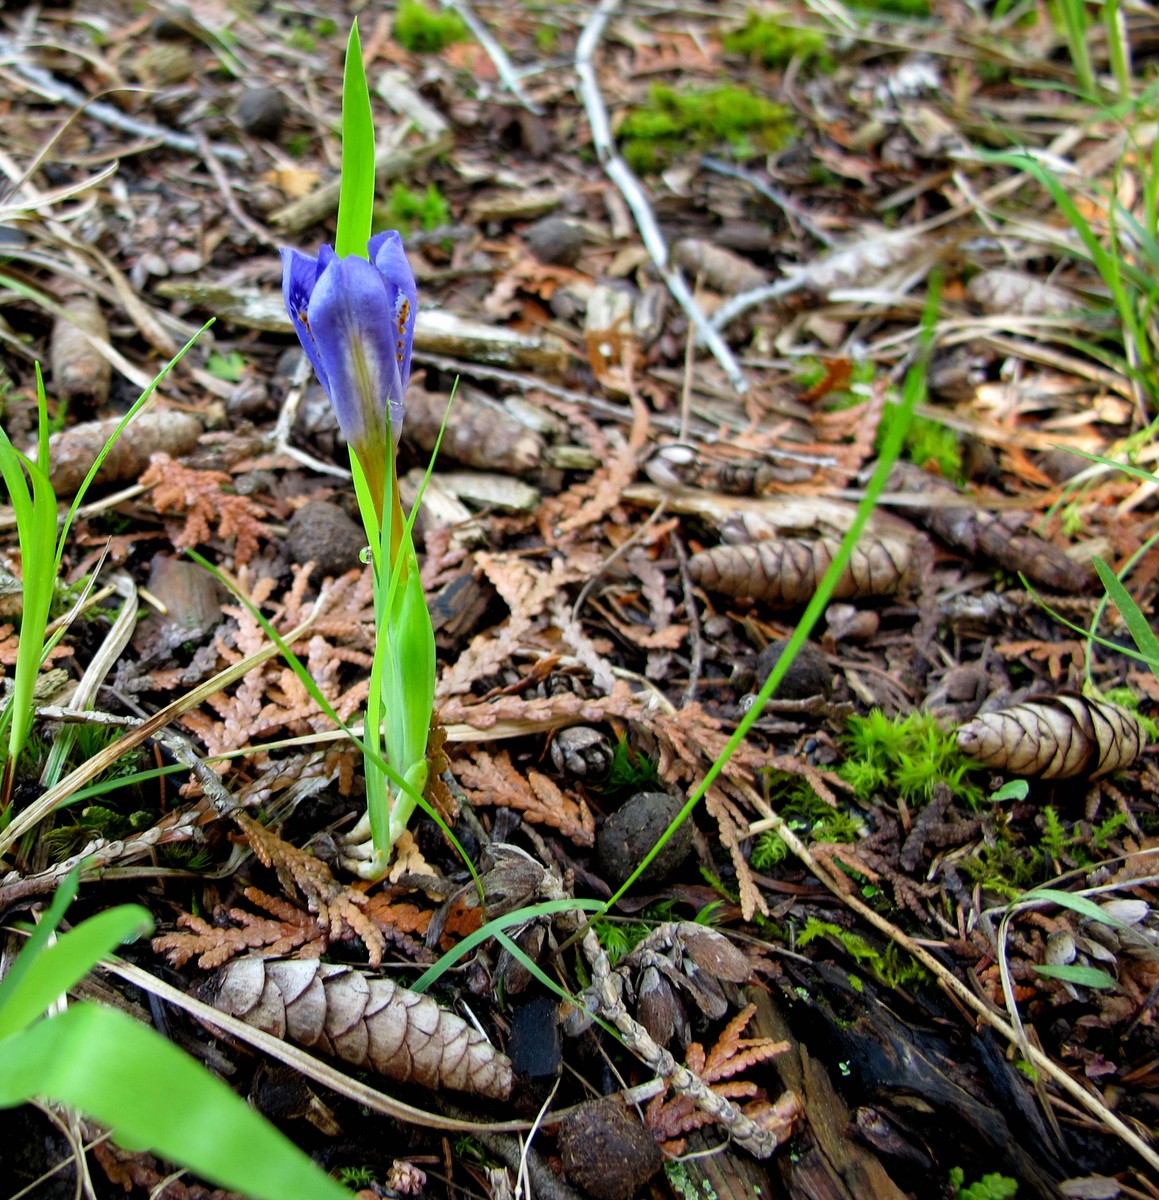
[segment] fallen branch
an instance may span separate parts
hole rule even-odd
[[[641,184],[616,149],[592,59],[609,18],[618,7],[620,0],[602,0],[585,26],[576,47],[575,65],[581,98],[588,116],[593,146],[608,177],[616,184],[632,212],[644,244],[670,291],[695,327],[697,336],[714,356],[739,395],[747,391],[748,383],[740,366],[727,344],[701,311],[683,275],[670,265],[668,247]]]

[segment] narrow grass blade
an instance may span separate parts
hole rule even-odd
[[[926,371],[932,346],[935,320],[940,296],[940,282],[933,279],[923,320],[917,359],[907,374],[900,403],[886,433],[875,468],[854,518],[833,559],[788,643],[756,697],[723,749],[673,821],[669,831],[688,818],[760,716],[766,703],[777,687],[823,613],[880,496],[884,490],[888,476],[901,452],[914,410],[926,393]],[[602,908],[605,913],[631,888],[666,843],[667,833],[642,860],[635,870]]]
[[[1116,979],[1101,969],[1079,965],[1068,965],[1032,964],[1033,970],[1041,976],[1066,982],[1076,985],[1094,989],[1109,989],[1117,986]]]
[[[356,20],[351,27],[346,54],[343,89],[341,182],[335,248],[338,255],[368,257],[367,244],[371,235],[375,181],[375,143],[373,119]]]
[[[501,931],[516,925],[521,925],[540,916],[579,909],[594,912],[600,911],[604,906],[598,901],[578,899],[568,899],[555,901],[547,901],[515,910],[494,919],[466,937],[446,953],[410,986],[413,991],[422,992],[429,988],[459,960],[476,947]]]
[[[13,960],[9,969],[0,983],[0,1012],[8,1003],[9,999],[21,985],[23,979],[30,970],[35,960],[47,944],[59,926],[65,913],[77,894],[79,883],[79,868],[74,868],[65,878],[56,890],[50,905],[32,931],[20,953]]]
[[[1119,610],[1140,653],[1155,675],[1159,678],[1159,640],[1152,630],[1149,623],[1115,573],[1097,556],[1092,561],[1106,591]]]

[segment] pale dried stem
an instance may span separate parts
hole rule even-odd
[[[92,99],[28,61],[22,48],[6,35],[0,34],[0,58],[7,60],[11,68],[27,82],[38,95],[53,102],[86,111],[90,116],[115,129],[151,143],[159,142],[170,148],[196,156],[201,151],[196,138],[135,118],[102,101]],[[226,161],[241,163],[247,160],[246,152],[236,147],[215,144],[210,146],[212,154]],[[125,87],[114,91],[140,91],[145,89]]]
[[[457,13],[495,65],[502,83],[527,110],[540,116],[544,110],[528,97],[523,90],[518,73],[502,46],[491,36],[490,31],[465,0],[441,0],[442,6]]]

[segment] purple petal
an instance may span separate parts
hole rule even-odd
[[[283,296],[287,311],[299,339],[324,387],[329,390],[309,316],[310,301],[323,265],[323,254],[317,259],[292,249],[281,249],[283,268]],[[331,248],[323,246],[323,252]],[[333,257],[332,249],[329,257]]]
[[[385,452],[387,412],[392,416],[402,406],[403,387],[399,369],[396,330],[391,313],[395,297],[386,280],[370,262],[359,257],[338,258],[330,254],[309,299],[308,318],[318,356],[318,373],[325,385],[340,427],[353,449],[376,454]]]
[[[417,290],[413,273],[405,253],[400,233],[392,230],[375,235],[368,243],[368,255],[386,283],[396,339],[396,354],[404,393],[410,376],[412,347],[417,309]],[[397,419],[402,421],[401,411]]]

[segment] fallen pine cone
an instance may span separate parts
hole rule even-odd
[[[1093,779],[1111,773],[1134,762],[1148,741],[1140,723],[1128,710],[1111,702],[1090,700],[1076,694],[1063,694],[1027,702],[979,716],[957,730],[957,744],[964,754],[985,765],[1018,774],[1051,779],[1073,778],[1085,775]]]
[[[215,1006],[255,1027],[306,1048],[316,1048],[362,1069],[372,1069],[399,1082],[415,1082],[432,1089],[450,1088],[493,1099],[506,1099],[510,1095],[513,1077],[510,1061],[458,1015],[441,1008],[433,999],[408,990],[385,978],[363,974],[351,968],[312,960],[273,960],[254,956],[236,960],[217,974]]]
[[[805,540],[796,538],[745,545],[723,545],[693,555],[688,563],[691,576],[698,585],[726,595],[789,605],[808,603],[841,545],[834,539]],[[895,594],[904,586],[912,566],[911,545],[896,539],[868,538],[855,545],[848,564],[838,580],[832,598],[838,600]]]

